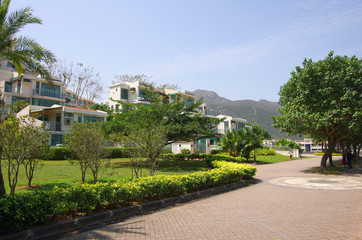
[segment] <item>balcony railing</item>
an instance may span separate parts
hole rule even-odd
[[[50,121],[46,121],[45,124],[45,130],[48,131],[62,131],[61,127],[61,123],[60,122]]]
[[[51,97],[55,98],[64,99],[64,93],[60,93],[58,94],[54,91],[46,91],[42,93],[40,90],[37,93],[36,89],[34,89],[32,90],[33,96],[38,96]]]

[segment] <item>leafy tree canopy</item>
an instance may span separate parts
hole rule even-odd
[[[122,106],[122,112],[113,114],[110,120],[105,123],[105,129],[107,133],[114,133],[131,131],[133,129],[148,128],[151,126],[167,126],[167,140],[169,144],[176,141],[190,141],[201,137],[214,136],[216,127],[221,120],[220,119],[205,117],[195,110],[202,104],[202,100],[198,100],[193,104],[176,97],[175,101],[168,102],[168,96],[163,95],[159,88],[155,88],[153,84],[143,84],[142,89],[144,99],[146,100],[144,104],[131,104],[120,101],[119,102]]]
[[[322,159],[321,168],[325,169],[327,159],[335,147],[336,143],[350,137],[355,134],[362,136],[362,81],[362,60],[356,57],[336,56],[331,52],[325,59],[315,62],[305,59],[302,66],[297,66],[295,70],[291,72],[291,77],[287,83],[281,87],[279,104],[281,105],[279,116],[273,116],[274,126],[291,135],[300,134],[307,134],[313,138],[320,139],[328,139],[329,144],[329,148]]]

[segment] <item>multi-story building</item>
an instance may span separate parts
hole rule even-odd
[[[45,123],[45,129],[50,136],[49,145],[54,146],[58,144],[62,144],[63,138],[64,135],[69,133],[73,127],[74,123],[95,122],[100,121],[106,121],[107,113],[102,111],[96,110],[85,109],[63,106],[58,105],[54,105],[51,107],[44,107],[36,109],[31,109],[30,115]],[[25,113],[23,114],[27,114],[26,109],[24,109]]]
[[[74,93],[63,88],[63,83],[60,79],[54,78],[51,86],[46,80],[40,76],[35,76],[25,73],[21,76],[19,76],[13,64],[6,60],[0,62],[0,113],[8,113],[8,107],[14,104],[16,100],[23,100],[30,104],[16,115],[19,116],[29,115],[37,119],[38,126],[45,122],[45,130],[50,134],[49,143],[51,145],[61,144],[63,139],[63,135],[69,133],[72,127],[75,122],[86,122],[105,121],[107,113],[102,111],[76,108],[76,97]],[[90,107],[91,101],[84,98],[80,98],[80,105]]]
[[[228,131],[239,130],[244,129],[248,127],[246,124],[247,120],[230,116],[222,115],[214,116],[208,115],[204,115],[204,117],[216,118],[221,119],[225,119],[221,122],[220,122],[216,128],[216,135],[218,135],[214,137],[202,138],[194,142],[176,142],[172,144],[172,153],[180,153],[182,149],[186,148],[193,152],[195,149],[202,153],[209,153],[215,149],[219,149],[218,143],[220,138],[224,137]],[[206,106],[203,106],[203,109],[206,109]]]
[[[109,99],[104,102],[107,105],[114,111],[121,110],[122,106],[118,101],[126,103],[148,104],[145,98],[143,90],[145,86],[142,82],[138,81],[132,82],[128,82],[126,81],[124,82],[112,85],[109,88]],[[179,91],[171,89],[155,88],[154,92],[155,91],[159,92],[160,96],[169,96],[165,99],[165,103],[174,101],[177,99],[182,101],[186,101],[186,104],[190,104],[195,102],[195,97],[193,93],[189,91],[183,90],[185,91]]]
[[[318,152],[322,152],[323,150],[323,144],[321,143],[314,143],[312,139],[310,138],[305,138],[302,140],[296,140],[295,142],[299,144],[300,148],[304,151],[302,152],[313,152],[311,153]]]
[[[64,93],[65,105],[71,107],[75,107],[90,108],[94,103],[93,101],[82,97],[78,97],[73,91],[66,89],[65,88]]]
[[[13,105],[16,100],[23,100],[31,105],[38,106],[44,106],[49,107],[55,104],[62,105],[65,103],[64,97],[64,93],[63,84],[61,80],[53,77],[53,82],[52,86],[43,78],[39,76],[34,76],[26,73],[21,76],[19,76],[13,64],[6,60],[5,60],[0,63],[0,92],[2,93],[1,98],[5,106]]]

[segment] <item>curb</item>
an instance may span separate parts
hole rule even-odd
[[[128,218],[129,217],[137,215],[145,214],[180,203],[185,203],[193,200],[218,194],[244,187],[249,185],[258,183],[260,181],[254,178],[252,179],[220,186],[180,196],[149,202],[141,205],[118,209],[96,214],[62,222],[34,228],[8,235],[0,236],[0,240],[9,240],[53,238],[59,235],[74,231],[75,230],[80,230],[90,226]]]

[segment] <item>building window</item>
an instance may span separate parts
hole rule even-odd
[[[46,83],[42,83],[41,86],[41,96],[47,96],[51,97],[60,98],[60,86],[53,85],[51,88],[50,85]]]
[[[36,82],[36,93],[39,94],[40,84],[40,82]]]
[[[10,82],[5,82],[5,92],[12,92],[12,83]]]
[[[45,99],[41,99],[33,98],[32,101],[32,105],[41,106],[50,107],[54,105],[55,104],[59,105],[63,105],[64,104],[58,101],[49,100]]]
[[[17,93],[20,94],[21,88],[21,80],[18,81]]]
[[[126,99],[127,101],[128,97],[128,89],[121,88],[121,99]]]
[[[29,79],[24,79],[24,83],[25,82],[31,83],[31,80]]]
[[[12,105],[14,105],[17,100],[23,100],[28,103],[30,103],[30,99],[29,98],[15,97],[13,95],[12,100]]]
[[[67,112],[65,112],[64,115],[65,118],[73,118],[73,113]]]
[[[224,125],[225,135],[229,130],[229,122],[228,121],[224,121]]]
[[[15,64],[14,66],[11,62],[8,61],[7,63],[7,67],[12,68],[10,69],[16,70]]]
[[[104,121],[104,118],[103,117],[99,117],[93,116],[84,115],[84,122],[91,122]]]
[[[58,144],[62,144],[62,135],[51,135],[51,144],[52,146],[56,146]]]
[[[78,117],[78,123],[82,123],[82,115],[79,114]]]

